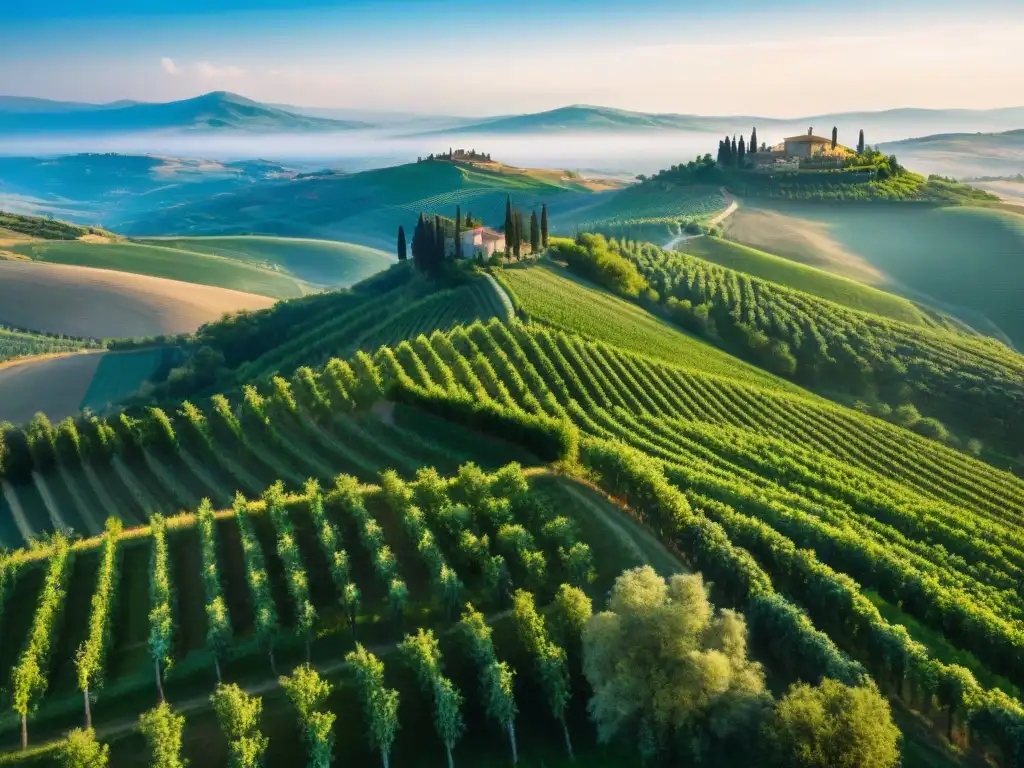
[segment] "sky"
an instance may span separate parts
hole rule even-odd
[[[521,0],[517,2],[453,0],[115,0],[24,2],[6,1],[0,31],[0,94],[95,102],[120,100],[167,101],[225,89],[262,101],[294,105],[458,115],[490,115],[538,111],[582,103],[654,112],[793,117],[830,112],[898,108],[989,108],[1024,105],[1024,54],[1024,2],[1017,0],[869,0],[830,3],[815,0]]]

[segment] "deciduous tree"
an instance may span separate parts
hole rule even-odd
[[[852,768],[890,768],[900,764],[900,731],[892,721],[889,704],[874,686],[852,688],[826,678],[817,688],[802,682],[794,685],[776,707],[774,720],[766,730],[775,748],[777,765],[805,768],[830,768],[837,765]]]
[[[210,698],[222,730],[228,741],[229,768],[258,768],[263,765],[263,756],[270,740],[261,733],[259,723],[262,710],[262,698],[250,695],[234,684],[226,685],[220,684]]]
[[[97,740],[94,730],[89,729],[75,729],[70,732],[58,752],[58,757],[61,768],[105,768],[109,763],[109,746],[101,743]]]
[[[186,768],[189,762],[181,757],[182,739],[185,717],[174,713],[169,704],[163,702],[156,707],[142,714],[138,722],[138,728],[146,740],[152,759],[150,765],[154,768]]]
[[[668,583],[647,566],[622,573],[614,584],[607,610],[588,619],[583,636],[583,670],[594,691],[588,707],[602,743],[620,735],[638,746],[647,759],[664,750],[691,751],[699,745],[704,754],[717,749],[727,751],[748,738],[748,728],[752,720],[756,730],[770,700],[764,692],[762,668],[746,658],[746,628],[742,617],[730,611],[717,612],[708,600],[706,588],[700,575],[675,575]]]

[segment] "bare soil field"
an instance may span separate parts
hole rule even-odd
[[[101,361],[107,351],[77,353],[61,356],[47,356],[13,361],[0,367],[0,422],[8,421],[17,424],[30,420],[36,412],[44,411],[54,422],[78,412],[79,406],[90,386]]]
[[[83,267],[32,262],[0,260],[0,323],[46,332],[100,338],[148,336],[189,332],[229,311],[264,308],[273,304],[276,299],[232,290],[141,275]]]

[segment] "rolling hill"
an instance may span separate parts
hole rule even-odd
[[[790,118],[772,118],[748,115],[710,116],[691,114],[644,113],[599,106],[573,105],[537,113],[486,118],[443,131],[458,134],[534,134],[555,132],[600,133],[605,132],[693,131],[730,134],[749,130],[753,124],[762,129],[762,136],[767,137],[769,131],[778,141],[782,136],[805,133],[807,125],[837,125],[842,135],[854,135],[862,127],[869,136],[883,137],[887,140],[929,134],[938,131],[999,131],[1019,128],[1024,122],[1024,107],[987,110],[897,109],[875,112],[834,113]]]
[[[350,285],[388,267],[394,259],[388,254],[371,248],[341,242],[275,237],[241,237],[156,239],[145,241],[133,241],[108,231],[50,219],[0,212],[0,261],[51,263],[95,268],[216,287],[276,298],[300,296],[316,288],[338,288]]]
[[[961,178],[977,176],[1013,176],[1024,172],[1024,128],[997,133],[944,133],[882,144],[878,148],[887,153],[895,153],[900,159],[927,173],[934,173]],[[1020,122],[1024,126],[1024,115]]]
[[[304,174],[292,180],[260,183],[206,200],[200,200],[163,210],[125,225],[124,231],[134,236],[169,235],[219,235],[252,234],[343,240],[392,252],[399,224],[410,234],[420,212],[453,216],[456,205],[491,227],[503,226],[506,198],[510,196],[515,207],[528,213],[546,203],[554,231],[570,233],[582,222],[645,219],[678,220],[725,207],[717,189],[680,190],[658,195],[626,188],[595,191],[579,179],[546,170],[533,171],[495,164],[479,165],[432,160],[351,174]]]
[[[373,764],[356,680],[342,662],[357,640],[375,651],[388,686],[401,700],[395,763],[435,747],[430,692],[422,693],[395,647],[406,631],[431,630],[466,709],[483,707],[473,658],[455,632],[458,612],[469,601],[492,625],[495,653],[515,671],[521,762],[565,762],[564,735],[534,680],[535,663],[522,636],[524,591],[507,618],[508,591],[529,590],[552,638],[547,659],[564,660],[570,713],[563,732],[575,741],[580,765],[629,765],[630,757],[595,746],[577,630],[560,628],[560,584],[573,584],[602,611],[617,573],[648,563],[659,573],[701,572],[716,606],[742,614],[741,637],[764,667],[766,704],[793,682],[828,678],[884,700],[903,732],[902,766],[966,766],[965,749],[997,765],[1019,745],[1024,712],[1019,700],[1023,485],[1018,478],[901,427],[828,401],[720,352],[608,293],[542,265],[523,264],[497,273],[512,286],[521,316],[429,330],[454,318],[441,312],[454,289],[479,309],[492,284],[466,269],[457,287],[427,282],[402,264],[354,290],[299,298],[243,323],[215,323],[202,333],[222,350],[257,354],[222,398],[192,390],[189,407],[170,397],[155,410],[7,429],[0,478],[0,542],[13,550],[0,561],[5,577],[0,669],[15,669],[34,626],[53,641],[43,664],[50,685],[34,695],[27,727],[44,765],[69,728],[80,723],[83,697],[74,660],[103,584],[117,600],[102,641],[104,686],[92,692],[92,715],[115,760],[133,765],[144,747],[132,731],[137,711],[153,705],[155,664],[169,701],[188,719],[183,750],[197,768],[223,765],[225,747],[206,701],[217,672],[264,695],[264,728],[282,765],[303,748],[273,664],[287,670],[309,658],[334,689],[324,705],[341,714],[332,730],[350,763]],[[468,718],[459,764],[494,764],[495,731]],[[961,358],[987,359],[997,345],[949,333],[943,343],[962,343]],[[67,600],[46,615],[41,598],[56,573],[65,575]],[[21,725],[15,713],[0,719],[0,738],[13,763]],[[831,305],[773,287],[777,299],[809,302],[825,330]],[[406,318],[387,315],[413,289],[428,303]],[[146,641],[169,625],[167,651],[152,655]],[[152,604],[166,593],[171,623],[162,626]],[[646,268],[678,278],[669,255]],[[361,339],[386,340],[370,354],[351,352]],[[509,570],[497,588],[487,574],[500,562]],[[98,578],[107,560],[118,565],[109,581]],[[80,534],[70,547],[55,532]]]
[[[1019,348],[1024,344],[1024,317],[1020,314],[1018,297],[1023,288],[1019,266],[1020,255],[1024,250],[1024,216],[1007,211],[967,206],[934,208],[911,205],[867,206],[748,200],[725,222],[725,234],[736,242],[814,266],[889,290],[953,315],[985,333],[1007,340]]]
[[[93,108],[58,109],[44,104],[41,111],[34,112],[23,109],[6,111],[0,108],[0,133],[8,136],[51,133],[69,134],[219,131],[257,133],[295,133],[315,131],[342,131],[370,127],[364,123],[298,115],[259,103],[233,93],[218,91],[183,100],[161,103],[134,103],[97,106]]]

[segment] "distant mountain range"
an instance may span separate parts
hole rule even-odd
[[[261,103],[223,90],[180,101],[149,103],[125,100],[104,104],[49,100],[29,97],[0,96],[0,135],[148,133],[153,132],[245,132],[253,134],[342,131],[375,127],[410,136],[427,136],[443,134],[526,135],[560,133],[602,134],[660,132],[696,132],[718,134],[748,133],[755,124],[762,139],[772,142],[814,126],[823,136],[836,125],[843,140],[853,144],[858,130],[865,130],[869,144],[932,134],[963,132],[996,132],[1024,128],[1024,107],[982,110],[904,108],[875,112],[847,112],[788,118],[773,118],[750,115],[713,116],[667,113],[647,113],[590,105],[574,105],[537,113],[477,118],[343,107],[330,108]]]
[[[372,127],[369,123],[351,120],[339,120],[298,114],[260,103],[232,93],[220,91],[184,100],[161,103],[145,103],[125,101],[99,105],[18,97],[0,96],[0,135],[37,135],[42,133],[86,134],[113,133],[232,131],[254,133],[280,133],[341,131]]]
[[[660,131],[692,131],[718,133],[748,132],[755,125],[761,129],[761,136],[775,141],[787,133],[801,133],[808,127],[817,126],[818,132],[824,133],[834,125],[847,136],[860,129],[881,136],[899,135],[903,137],[929,134],[939,131],[1001,131],[1024,126],[1024,107],[983,110],[942,109],[938,110],[909,108],[872,112],[836,113],[790,118],[769,118],[750,115],[706,116],[691,114],[662,114],[635,112],[599,106],[575,105],[543,112],[483,119],[443,131],[447,133],[474,134],[522,134],[564,132],[594,133]],[[770,138],[764,129],[773,132]]]
[[[935,173],[963,178],[979,176],[1011,176],[1024,173],[1024,128],[996,133],[944,133],[886,143],[879,146],[882,151],[895,154],[903,162],[914,168],[926,173]]]

